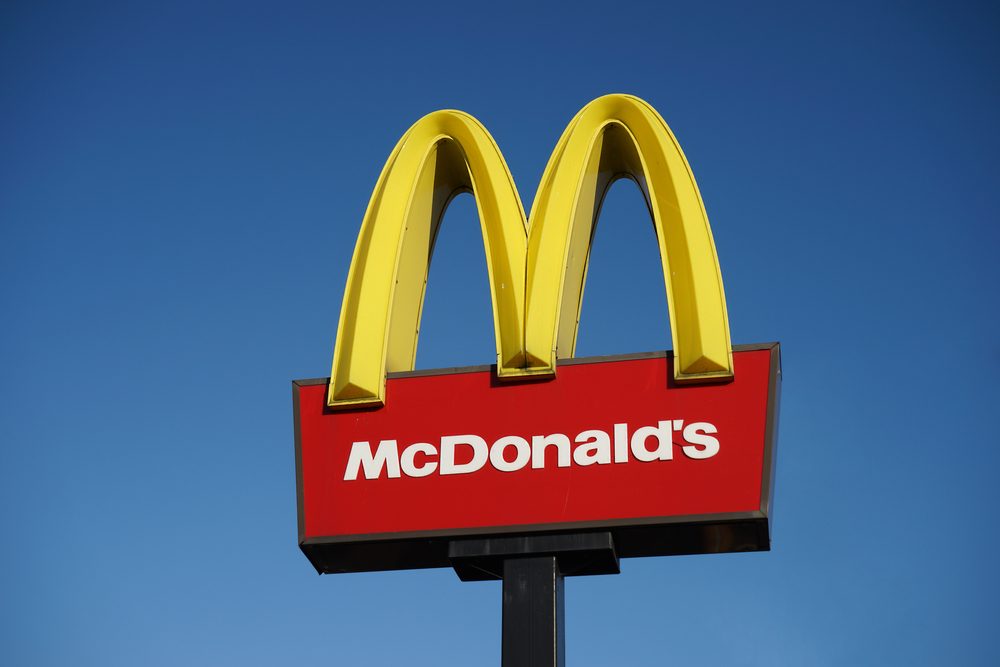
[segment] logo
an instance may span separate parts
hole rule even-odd
[[[366,479],[388,478],[399,478],[403,475],[418,478],[438,473],[444,475],[476,473],[488,463],[500,472],[514,472],[524,468],[541,469],[546,467],[546,449],[551,446],[556,448],[555,465],[560,467],[612,464],[612,439],[609,433],[600,429],[586,429],[572,439],[561,433],[523,437],[516,435],[501,436],[491,446],[479,435],[449,435],[440,437],[440,449],[429,443],[414,443],[403,449],[401,457],[397,439],[381,440],[375,450],[369,441],[353,442],[343,479],[347,481],[359,479],[359,475]],[[719,440],[711,435],[719,431],[711,423],[691,423],[684,427],[684,420],[659,420],[656,426],[642,426],[629,436],[629,424],[614,424],[614,463],[629,462],[629,452],[638,461],[646,462],[672,460],[674,455],[674,432],[683,432],[683,455],[693,459],[707,459],[719,452]],[[456,465],[456,450],[460,445],[472,449],[471,461]],[[424,462],[418,466],[415,462],[418,453],[424,455]],[[650,451],[649,440],[652,436],[656,442],[655,448]],[[507,448],[513,448],[514,456],[508,456]],[[572,441],[582,446],[573,449]]]
[[[331,376],[293,382],[299,546],[319,573],[452,566],[463,579],[496,577],[493,567],[470,561],[460,545],[471,539],[596,537],[613,550],[610,568],[617,572],[617,558],[770,549],[770,507],[781,373],[778,343],[731,346],[723,283],[710,226],[694,177],[674,136],[658,113],[636,96],[610,95],[590,102],[571,121],[551,154],[528,217],[496,143],[479,121],[460,111],[438,111],[422,118],[403,135],[389,157],[372,194],[354,252],[340,314]],[[577,328],[594,229],[607,188],[618,178],[633,178],[645,198],[655,229],[663,270],[674,351],[575,359]],[[496,365],[438,371],[413,371],[428,269],[442,216],[453,196],[471,191],[477,204],[488,268],[496,339]]]
[[[675,360],[673,376],[678,383],[726,380],[733,377],[733,359],[721,272],[709,223],[692,171],[674,135],[657,112],[643,100],[629,95],[608,95],[590,102],[575,116],[561,136],[546,166],[530,215],[527,219],[512,177],[495,141],[474,117],[456,110],[437,111],[420,119],[403,135],[386,162],[372,195],[354,251],[340,315],[327,402],[334,409],[385,403],[386,373],[413,370],[428,267],[442,216],[453,196],[471,191],[478,207],[488,267],[495,330],[497,375],[502,379],[555,375],[558,359],[573,358],[593,230],[606,192],[615,180],[628,177],[637,183],[652,216],[663,268]]]

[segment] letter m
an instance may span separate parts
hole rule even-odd
[[[382,440],[373,455],[371,444],[367,441],[354,442],[349,457],[344,477],[345,481],[357,480],[359,469],[363,468],[365,479],[376,479],[380,477],[383,469],[387,470],[389,478],[400,478],[400,467],[397,440]]]

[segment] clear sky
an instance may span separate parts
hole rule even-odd
[[[700,184],[721,258],[734,343],[781,341],[784,373],[771,553],[626,560],[620,575],[567,580],[567,658],[570,665],[996,665],[1000,616],[998,379],[1000,16],[991,3],[686,3],[436,4],[196,2],[6,3],[0,9],[0,658],[4,665],[442,665],[499,664],[500,584],[464,584],[448,569],[319,577],[297,549],[290,381],[328,374],[343,287],[357,230],[378,174],[394,143],[413,121],[435,108],[462,108],[485,123],[503,150],[527,206],[560,131],[582,104],[609,91],[637,94],[658,109],[678,136]],[[652,227],[636,188],[624,181],[611,190],[597,233],[578,349],[582,355],[666,349],[671,343]],[[473,201],[463,195],[448,212],[431,275],[418,361],[425,368],[490,362],[494,351],[486,271]]]

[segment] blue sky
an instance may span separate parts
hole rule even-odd
[[[435,108],[459,108],[480,118],[499,142],[527,206],[560,131],[586,101],[611,91],[637,94],[659,110],[680,140],[702,189],[722,263],[734,343],[782,342],[784,377],[771,553],[625,560],[621,575],[567,581],[567,660],[571,665],[884,665],[997,664],[998,568],[997,336],[1000,16],[989,3],[755,3],[614,5],[299,3],[12,3],[0,10],[0,662],[12,665],[267,665],[303,662],[368,665],[499,664],[500,584],[462,584],[449,569],[318,577],[296,547],[290,380],[327,374],[350,255],[371,189],[391,148],[412,121]],[[664,349],[670,342],[660,270],[647,213],[633,184],[614,186],[599,223],[577,352],[583,355]],[[473,201],[464,195],[448,211],[431,275],[418,361],[425,368],[489,362],[494,350],[485,266]]]

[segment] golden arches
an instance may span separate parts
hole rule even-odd
[[[676,360],[675,379],[682,381],[732,377],[731,344],[721,274],[708,221],[693,175],[673,135],[654,109],[638,98],[611,94],[593,101],[577,114],[559,140],[543,176],[528,225],[510,173],[492,136],[472,117],[459,111],[439,111],[423,117],[406,132],[388,159],[371,198],[353,256],[341,311],[328,396],[331,407],[384,404],[385,372],[412,369],[430,257],[443,210],[458,192],[472,191],[478,207],[486,253],[494,315],[498,376],[553,375],[557,358],[573,356],[593,226],[607,187],[620,176],[637,181],[650,209],[662,259]]]

